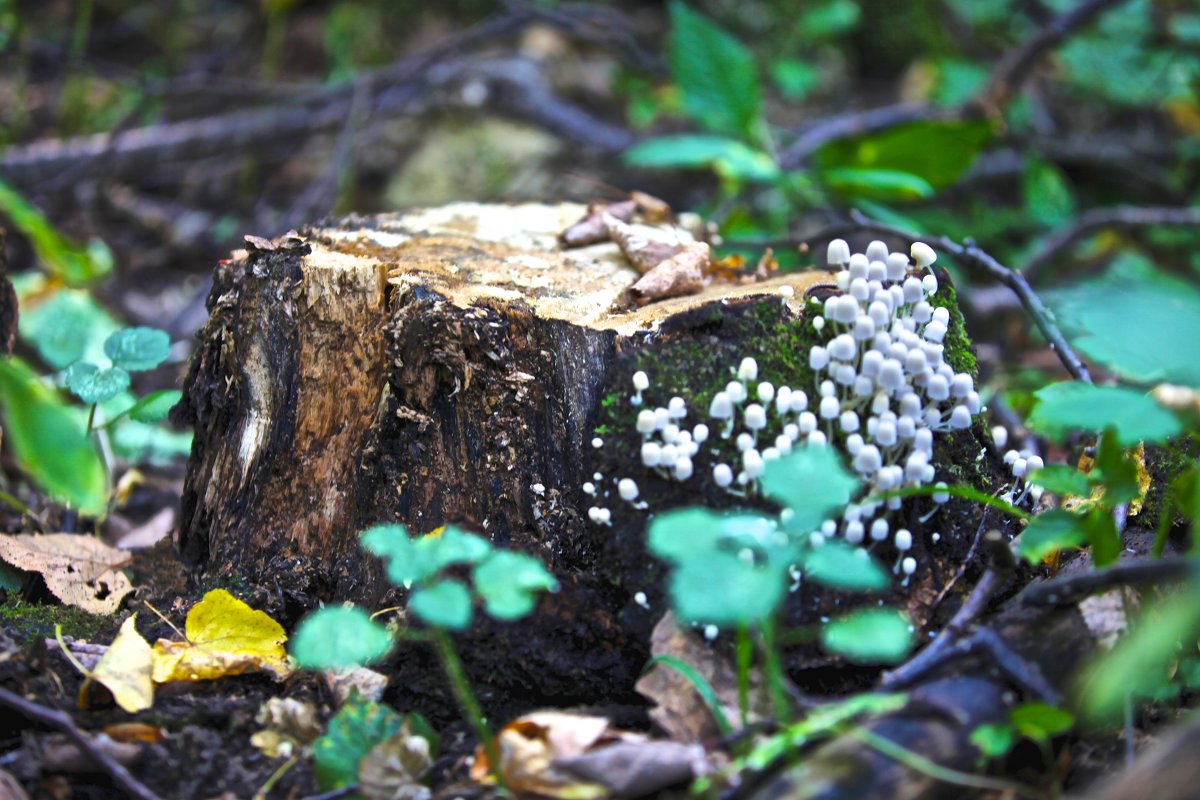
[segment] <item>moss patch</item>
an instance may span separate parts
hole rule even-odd
[[[0,624],[21,646],[27,646],[40,639],[55,637],[55,625],[60,625],[65,636],[92,641],[102,641],[116,630],[116,621],[115,617],[94,615],[74,607],[62,605],[31,602],[9,597],[0,606]]]

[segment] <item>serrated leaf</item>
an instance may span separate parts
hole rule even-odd
[[[1144,392],[1127,387],[1099,386],[1077,382],[1062,382],[1045,387],[1034,393],[1037,402],[1027,422],[1032,429],[1046,436],[1060,440],[1071,431],[1093,432],[1114,426],[1120,445],[1131,446],[1141,441],[1155,442],[1164,440],[1180,432],[1183,428],[1177,417]]]
[[[420,587],[412,592],[407,609],[429,625],[454,630],[461,630],[469,625],[472,615],[472,598],[469,590],[461,581],[445,578]]]
[[[67,384],[71,391],[85,403],[90,405],[104,402],[127,390],[130,384],[130,376],[125,370],[119,367],[100,368],[93,364],[85,362],[79,362],[68,368],[66,376]]]
[[[891,584],[891,576],[879,563],[862,548],[849,546],[837,541],[832,541],[810,550],[803,556],[801,566],[804,577],[831,587],[848,591],[882,591]]]
[[[104,347],[106,354],[116,367],[133,372],[153,369],[166,360],[170,350],[170,338],[164,331],[147,327],[130,327],[115,332],[106,339]]]
[[[223,589],[214,589],[206,594],[187,614],[185,629],[186,641],[176,642],[160,639],[155,644],[154,678],[156,682],[207,680],[261,670],[273,673],[276,678],[282,679],[291,673],[284,646],[288,638],[281,625],[264,612],[252,608]]]
[[[129,416],[136,421],[146,423],[158,422],[166,418],[171,410],[182,398],[182,392],[178,390],[168,389],[153,392],[141,398],[129,411]]]
[[[1081,525],[1079,516],[1059,509],[1052,509],[1036,516],[1020,534],[1018,551],[1019,555],[1031,563],[1036,565],[1059,550],[1080,547],[1085,543],[1086,537]]]
[[[107,473],[91,438],[87,435],[84,418],[79,411],[64,404],[55,391],[38,378],[23,361],[15,357],[0,361],[0,403],[3,407],[6,421],[5,440],[11,447],[19,465],[41,488],[58,501],[65,502],[87,515],[97,516],[106,509],[108,493]]]
[[[404,724],[404,718],[388,707],[363,699],[355,693],[330,721],[326,733],[313,743],[312,752],[314,774],[322,791],[329,791],[358,783],[360,762],[368,752],[400,731]]]
[[[832,620],[822,628],[821,637],[823,646],[831,652],[839,654],[853,663],[866,664],[882,664],[897,663],[905,658],[911,650],[913,635],[909,621],[896,611],[888,609],[870,609]]]
[[[317,610],[303,620],[292,635],[290,653],[301,668],[313,670],[352,668],[373,663],[385,657],[393,645],[393,639],[386,626],[373,621],[365,611],[356,607],[337,606]]]
[[[756,142],[760,136],[761,94],[753,56],[739,41],[681,1],[670,4],[671,32],[668,44],[668,61],[673,76],[680,89],[684,107],[690,116],[708,129]]]
[[[715,624],[720,626],[761,623],[773,613],[784,595],[786,567],[774,563],[756,564],[733,553],[709,552],[684,561],[671,572],[668,586],[672,607],[682,620]]]
[[[102,341],[121,326],[87,291],[63,289],[38,302],[30,297],[22,297],[19,324],[19,331],[22,338],[33,346],[39,357],[55,370],[61,370],[82,359],[97,360],[102,354]]]
[[[817,529],[824,520],[846,505],[859,487],[859,480],[845,469],[835,448],[804,448],[782,458],[768,462],[761,480],[763,494],[791,511],[787,526],[789,531],[808,532]]]
[[[486,557],[493,550],[489,541],[450,524],[439,531],[415,540],[403,525],[387,524],[372,527],[363,533],[360,542],[364,549],[386,560],[388,579],[399,586],[405,586],[422,581],[433,576],[442,569],[453,564],[474,564]]]

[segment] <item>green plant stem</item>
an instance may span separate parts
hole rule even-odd
[[[86,428],[86,434],[89,435],[93,433],[95,416],[98,404],[92,403],[89,409]]]
[[[708,707],[719,729],[724,736],[731,736],[734,732],[722,706],[720,700],[712,686],[698,670],[686,662],[676,657],[668,655],[659,655],[649,660],[643,674],[655,666],[660,665],[674,669],[690,682],[692,686],[704,701]]]
[[[787,695],[780,651],[776,637],[776,622],[774,618],[766,619],[761,629],[762,642],[764,653],[764,669],[771,696],[776,719],[780,724],[787,724],[790,720],[790,706]]]
[[[37,518],[30,507],[8,492],[0,489],[0,501],[33,520],[37,522]]]
[[[741,727],[745,728],[748,724],[749,708],[749,677],[753,653],[753,645],[748,628],[745,624],[738,624],[735,636],[736,650],[737,692]]]
[[[946,494],[963,499],[975,501],[996,509],[1022,520],[1028,520],[1030,515],[1019,508],[998,498],[970,486],[956,484],[943,487],[930,485],[897,489],[870,495],[858,502],[865,503],[883,501],[893,497],[928,496],[936,494]]]
[[[1017,782],[963,772],[942,766],[902,746],[863,727],[856,726],[849,729],[849,735],[898,762],[912,769],[944,782],[978,789],[1008,793],[1016,796],[1040,798],[1045,796],[1044,792]]]
[[[489,767],[498,786],[503,789],[504,783],[501,767],[499,750],[495,740],[485,722],[481,707],[471,688],[467,677],[449,635],[446,630],[438,627],[430,627],[431,637],[451,685],[451,689],[462,711],[474,729],[477,736],[483,746],[489,762]]]

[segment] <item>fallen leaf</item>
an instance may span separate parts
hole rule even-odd
[[[112,694],[117,704],[127,712],[134,713],[147,709],[152,705],[154,690],[152,677],[154,661],[153,650],[135,628],[136,614],[132,614],[122,625],[115,639],[98,661],[92,673],[93,679],[105,686]]]
[[[291,698],[271,698],[261,706],[256,716],[256,722],[265,728],[251,735],[251,744],[270,757],[290,757],[294,751],[309,744],[320,736],[321,730],[314,705]]]
[[[166,733],[162,728],[144,723],[134,722],[127,722],[109,725],[104,728],[104,733],[116,742],[156,744],[161,743],[166,740]]]
[[[342,706],[355,690],[365,699],[377,701],[381,698],[389,682],[389,678],[385,675],[365,667],[340,670],[324,670],[320,674],[326,686],[333,695],[337,706]]]
[[[92,756],[80,749],[77,743],[62,735],[54,734],[46,738],[41,757],[41,767],[44,772],[93,773],[100,769]],[[104,732],[92,737],[93,744],[102,752],[114,761],[124,766],[128,766],[138,759],[144,749],[141,745],[113,741]]]
[[[635,686],[635,690],[657,705],[649,713],[654,722],[674,740],[687,743],[697,743],[718,736],[721,732],[709,707],[693,683],[678,670],[666,664],[658,663],[639,679]],[[650,643],[652,656],[675,659],[691,667],[711,686],[727,719],[735,723],[739,718],[736,672],[731,665],[693,630],[676,626],[673,614],[667,612],[654,628]],[[757,674],[751,674],[749,722],[754,722],[769,714],[769,703]]]
[[[0,769],[0,800],[28,800],[28,796],[20,782],[6,771]]]
[[[608,241],[609,235],[602,217],[606,213],[624,222],[631,221],[639,205],[633,200],[610,204],[600,203],[590,205],[584,217],[564,230],[559,235],[559,242],[565,248],[581,247]]]
[[[662,231],[644,226],[637,227],[624,223],[610,214],[604,213],[601,217],[610,239],[616,243],[630,263],[636,270],[644,275],[662,263],[684,250],[684,244],[676,241],[667,241],[660,238],[651,238],[664,235]]]
[[[78,607],[94,614],[109,614],[117,610],[124,598],[134,587],[119,569],[130,561],[132,555],[127,551],[110,547],[97,539],[84,535],[58,533],[48,534],[0,535],[0,558],[12,566],[41,574],[49,590],[64,603]]]
[[[612,796],[629,798],[655,795],[666,788],[687,782],[709,771],[704,748],[700,745],[665,741],[645,741],[631,742],[621,741],[595,748],[580,755],[555,759],[552,766],[571,774],[582,780],[604,786]]]
[[[428,800],[432,795],[430,789],[419,782],[420,778],[432,765],[429,742],[426,738],[412,733],[406,725],[402,730],[374,747],[358,763],[358,792],[368,800]]]
[[[223,589],[209,591],[187,614],[185,629],[186,641],[177,642],[161,639],[154,645],[154,681],[158,683],[193,680],[207,680],[259,670],[271,671],[279,680],[291,673],[283,643],[288,639],[281,625],[265,613],[252,608]]]
[[[148,521],[124,534],[117,542],[118,546],[133,549],[149,548],[169,534],[175,525],[176,517],[175,508],[167,507],[158,512]]]
[[[525,793],[563,800],[586,800],[608,796],[608,790],[600,784],[583,780],[556,767],[557,760],[578,756],[595,747],[619,741],[644,744],[646,737],[612,728],[606,718],[553,711],[541,711],[525,715],[504,726],[495,737],[500,759],[499,770],[507,787],[520,794]],[[484,748],[478,747],[470,776],[477,781],[485,780],[492,771]]]
[[[702,242],[693,242],[672,256],[660,262],[641,277],[629,290],[638,306],[644,305],[655,300],[676,297],[701,291],[707,283],[706,272],[710,257],[709,245]]]

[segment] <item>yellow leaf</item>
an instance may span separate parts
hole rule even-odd
[[[18,568],[40,573],[50,591],[61,601],[95,614],[108,614],[116,611],[123,599],[133,588],[127,577],[118,570],[132,559],[128,551],[110,547],[94,537],[75,534],[57,533],[53,534],[0,535],[0,559]]]
[[[279,680],[290,674],[284,642],[288,639],[282,627],[266,613],[253,609],[221,588],[209,592],[188,612],[185,629],[186,641],[177,643],[161,639],[155,644],[153,678],[155,682],[207,680],[259,670],[271,671]]]
[[[117,636],[98,662],[92,674],[94,679],[109,689],[118,705],[127,712],[134,713],[149,708],[153,701],[153,652],[151,646],[140,636],[135,627],[136,613],[123,623]]]
[[[1132,455],[1135,464],[1136,476],[1139,492],[1138,496],[1129,502],[1128,510],[1129,516],[1136,516],[1141,512],[1147,495],[1151,487],[1152,479],[1146,465],[1146,457],[1144,443],[1139,442]]]

